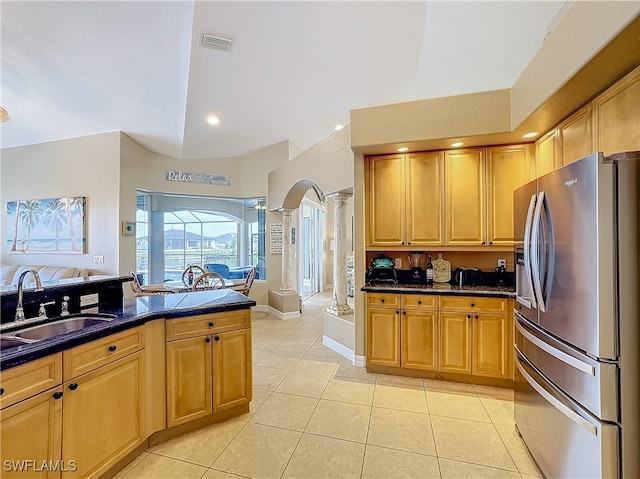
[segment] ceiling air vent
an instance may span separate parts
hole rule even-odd
[[[213,49],[225,51],[229,51],[232,43],[232,39],[216,35],[204,33],[201,38],[201,46]]]

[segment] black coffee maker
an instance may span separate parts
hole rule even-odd
[[[408,256],[409,264],[411,265],[410,276],[410,281],[413,283],[425,283],[425,271],[420,267],[422,256],[422,252],[414,252]]]

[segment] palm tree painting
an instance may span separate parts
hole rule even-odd
[[[8,252],[13,253],[47,253],[70,254],[82,254],[86,252],[85,215],[86,197],[63,197],[63,198],[24,200],[7,202],[8,234],[7,242]]]

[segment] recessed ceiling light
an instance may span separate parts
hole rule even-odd
[[[211,125],[216,125],[220,123],[220,118],[214,115],[210,115],[207,119],[207,123]]]
[[[538,133],[536,132],[529,132],[525,134],[524,133],[523,138],[532,138],[538,135]]]
[[[405,152],[409,150],[409,148],[407,147],[402,147],[397,149],[398,152]]]
[[[340,124],[338,124],[334,127],[335,131],[338,131],[344,128],[344,125]]]
[[[456,142],[449,145],[452,147],[459,147],[464,145],[464,143],[462,142]]]

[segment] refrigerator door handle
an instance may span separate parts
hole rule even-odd
[[[568,407],[550,393],[535,380],[524,368],[521,363],[522,352],[516,346],[517,356],[516,361],[516,365],[519,371],[530,386],[550,404],[572,421],[582,427],[588,432],[594,436],[598,436],[598,431],[597,427]]]
[[[592,376],[595,376],[595,368],[592,366],[578,359],[573,357],[568,354],[553,347],[526,330],[519,321],[516,321],[516,327],[519,333],[532,343],[547,353],[561,361],[583,372]],[[517,312],[516,315],[520,316]]]
[[[528,308],[536,308],[537,305],[533,291],[531,263],[530,265],[531,230],[533,215],[536,203],[536,194],[532,194],[527,212],[524,235],[523,254],[523,259],[525,271],[525,275],[528,285],[528,289],[531,293],[531,297],[526,299],[516,295],[516,300]]]
[[[538,253],[539,255],[539,238],[540,226],[542,219],[542,209],[545,197],[544,191],[542,191],[538,194],[532,226],[531,241],[531,265],[533,281],[533,296],[537,298],[538,308],[541,312],[546,312],[546,308],[542,290],[540,275]]]

